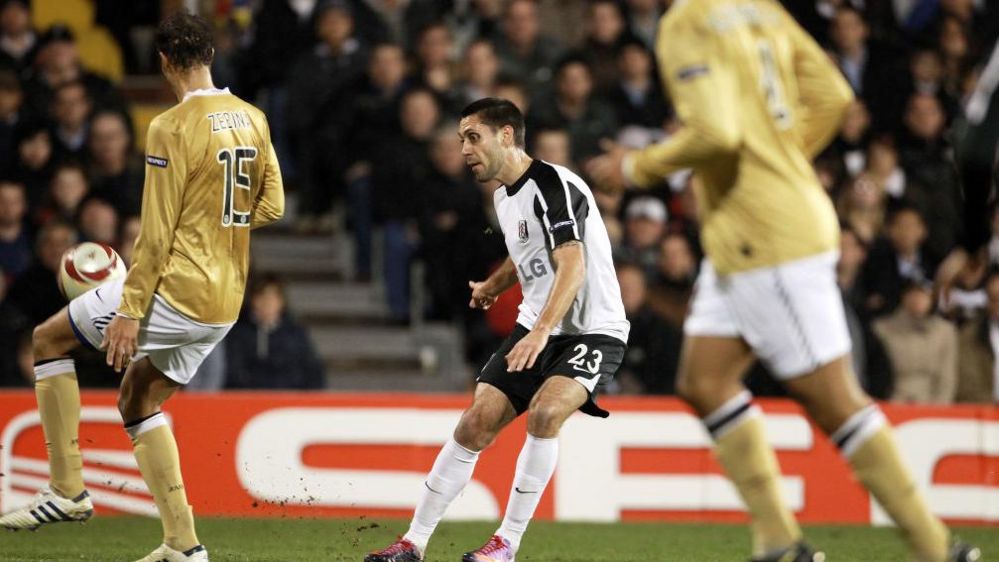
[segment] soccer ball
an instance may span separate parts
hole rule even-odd
[[[125,276],[127,271],[123,261],[114,249],[104,243],[84,242],[72,248],[65,253],[62,259],[58,278],[60,289],[67,300],[71,300],[91,289],[114,279]]]

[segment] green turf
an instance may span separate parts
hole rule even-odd
[[[533,522],[518,556],[518,562],[668,562],[740,561],[746,558],[748,535],[743,526],[683,524],[574,524]],[[368,550],[385,546],[406,528],[406,522],[362,519],[342,520],[292,520],[200,519],[198,528],[201,539],[208,545],[213,562],[269,561],[273,562],[360,561]],[[98,518],[85,525],[61,524],[34,532],[0,533],[0,562],[68,561],[130,562],[148,553],[159,543],[159,523],[151,518]],[[904,550],[891,529],[840,527],[811,527],[805,530],[810,540],[827,551],[829,562],[904,562]],[[427,562],[459,561],[462,553],[480,545],[495,530],[496,523],[451,523],[442,525],[428,549]],[[989,552],[999,552],[999,530],[978,527],[958,529],[959,534]]]

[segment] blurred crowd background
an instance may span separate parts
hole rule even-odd
[[[659,82],[653,53],[658,20],[670,3],[657,0],[69,0],[4,0],[0,13],[0,382],[11,387],[31,384],[31,328],[65,305],[54,280],[60,256],[72,243],[87,240],[111,243],[127,261],[137,232],[143,179],[141,148],[148,119],[171,103],[150,43],[160,16],[177,9],[197,10],[216,26],[215,82],[266,110],[293,207],[280,229],[306,237],[341,236],[351,241],[351,281],[380,283],[393,326],[445,322],[460,327],[469,371],[482,364],[514,324],[518,294],[509,295],[485,314],[468,309],[467,281],[484,278],[506,255],[491,203],[493,185],[478,185],[466,170],[455,136],[457,111],[480,96],[512,99],[527,115],[530,154],[578,171],[610,142],[637,147],[664,139],[679,126]],[[951,132],[999,34],[999,3],[991,0],[787,0],[787,8],[824,47],[859,96],[835,141],[814,164],[839,213],[843,232],[838,277],[853,336],[855,373],[876,398],[923,403],[994,402],[999,328],[999,218],[995,212],[988,264],[965,275],[946,296],[933,292],[934,271],[962,234],[960,185],[953,160]],[[674,389],[683,320],[701,257],[692,177],[681,172],[646,192],[596,196],[614,246],[622,294],[633,331],[624,368],[607,392],[670,394]],[[283,279],[259,274],[250,286],[244,315],[199,377],[205,388],[322,388],[328,376],[306,329],[287,310]],[[94,354],[79,355],[84,385],[113,386],[117,380]],[[761,365],[750,374],[750,387],[761,396],[782,393]]]

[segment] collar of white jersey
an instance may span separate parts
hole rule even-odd
[[[197,96],[206,96],[229,95],[230,91],[228,87],[222,89],[214,88],[209,88],[193,90],[186,93],[183,98],[182,103],[192,97]]]

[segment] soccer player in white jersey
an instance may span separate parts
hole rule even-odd
[[[470,480],[479,454],[511,420],[526,412],[528,436],[520,454],[505,516],[497,532],[480,548],[462,556],[465,562],[513,562],[522,536],[556,467],[559,429],[576,409],[595,416],[607,417],[594,398],[597,385],[614,376],[624,356],[629,330],[612,261],[610,241],[588,185],[575,174],[563,167],[533,159],[524,152],[524,118],[515,105],[506,99],[484,98],[464,108],[458,130],[464,158],[479,182],[499,181],[502,185],[494,192],[494,202],[510,258],[484,282],[470,282],[472,308],[488,309],[501,293],[520,282],[523,294],[516,328],[481,371],[472,405],[464,412],[452,438],[444,445],[427,479],[408,532],[393,545],[365,557],[366,562],[421,562],[430,537],[449,505]]]

